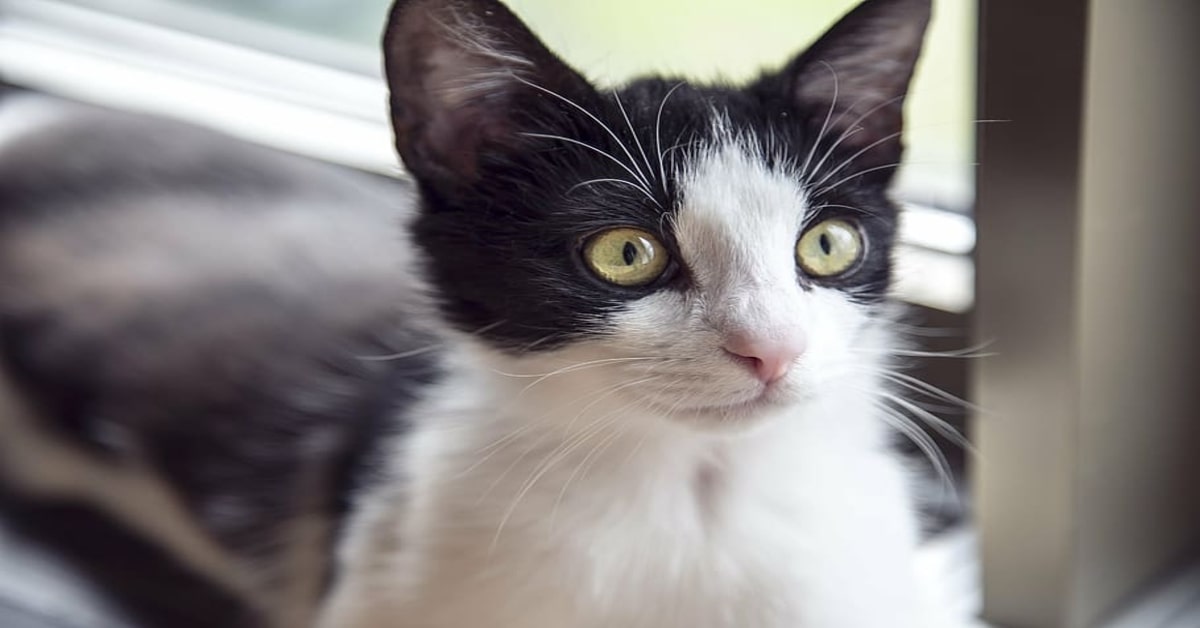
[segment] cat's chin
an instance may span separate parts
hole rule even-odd
[[[688,406],[658,407],[669,420],[685,424],[692,428],[708,431],[737,433],[752,429],[771,421],[795,403],[781,395],[766,392],[749,400],[723,404]]]

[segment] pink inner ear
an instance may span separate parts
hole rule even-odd
[[[507,118],[495,112],[505,106],[481,98],[477,102],[460,104],[456,107],[447,107],[432,117],[420,141],[426,151],[425,157],[430,158],[458,176],[470,179],[477,178],[480,157],[483,149],[489,144],[500,144],[515,138]]]
[[[472,179],[477,175],[480,150],[489,142],[502,142],[511,135],[509,119],[513,92],[522,86],[516,75],[530,63],[515,54],[486,50],[480,42],[470,45],[466,42],[440,42],[428,52],[421,90],[414,92],[426,117],[425,128],[415,140],[422,145],[421,154],[461,177]],[[512,65],[496,65],[500,60]]]
[[[413,174],[463,184],[478,179],[481,155],[490,147],[514,146],[520,140],[515,128],[522,113],[521,95],[529,92],[529,84],[546,84],[555,89],[588,87],[585,81],[564,65],[508,10],[492,0],[412,0],[393,12],[385,42],[386,70],[393,105],[392,110],[398,150]],[[553,84],[555,80],[567,81],[568,86]]]
[[[422,141],[422,145],[426,148],[425,157],[451,171],[457,176],[469,179],[476,179],[478,170],[477,153],[474,147],[478,145],[481,135],[475,125],[468,121],[462,124],[449,123],[439,117],[430,124]]]

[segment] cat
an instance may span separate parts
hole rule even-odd
[[[930,0],[866,0],[782,68],[738,87],[651,76],[610,91],[597,88],[553,54],[512,12],[496,0],[398,0],[388,18],[383,47],[396,149],[414,183],[385,183],[239,147],[234,150],[173,126],[154,150],[127,156],[109,152],[129,128],[85,116],[27,141],[19,159],[0,153],[0,357],[8,379],[0,381],[0,511],[18,529],[67,555],[103,583],[133,621],[152,626],[315,626],[319,628],[874,627],[949,625],[915,582],[916,523],[905,466],[891,449],[886,376],[903,344],[896,330],[901,309],[887,298],[898,212],[887,191],[902,153],[902,108],[930,16]],[[102,537],[117,559],[62,523],[68,516]],[[74,146],[69,163],[49,177],[38,168]],[[88,133],[107,137],[98,155],[76,147]],[[114,576],[114,559],[133,565],[137,575]]]

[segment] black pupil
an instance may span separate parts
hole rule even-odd
[[[639,255],[636,247],[632,242],[626,242],[623,248],[622,255],[626,265],[633,265]]]
[[[832,245],[828,234],[820,234],[819,244],[824,254],[828,255],[831,253]]]

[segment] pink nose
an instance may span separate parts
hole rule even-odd
[[[759,335],[736,333],[729,336],[724,345],[724,350],[748,366],[759,380],[767,384],[777,381],[786,375],[797,358],[803,354],[806,348],[803,336],[798,334],[780,338],[769,338]]]

